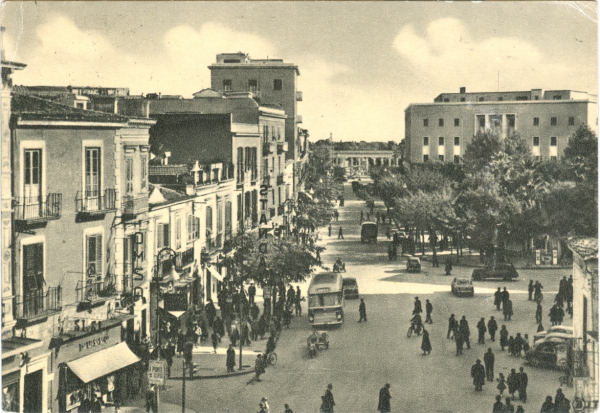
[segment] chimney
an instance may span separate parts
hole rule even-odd
[[[462,86],[459,90],[461,94],[467,93],[466,92],[466,87]]]

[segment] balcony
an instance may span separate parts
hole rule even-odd
[[[214,238],[207,234],[206,238],[205,239],[205,244],[203,248],[204,251],[210,254],[214,253],[219,248]]]
[[[284,153],[288,151],[288,143],[286,142],[279,142],[277,146],[277,150],[278,154],[280,154]]]
[[[108,275],[103,278],[99,276],[95,278],[91,278],[86,281],[78,281],[76,289],[77,302],[81,303],[84,302],[93,302],[102,301],[109,297],[115,296],[117,292],[114,275]]]
[[[182,271],[184,267],[188,266],[194,262],[194,246],[184,251],[177,253],[175,259],[175,265],[177,271]]]
[[[17,298],[15,311],[17,322],[27,322],[46,317],[52,313],[60,311],[62,307],[61,292],[61,286],[56,287],[51,287],[46,290],[36,290],[24,293],[23,295]]]
[[[137,215],[145,213],[148,211],[148,197],[147,193],[142,195],[132,196],[126,196],[123,198],[122,209],[122,213],[125,219],[135,218]]]
[[[284,175],[280,173],[280,174],[277,175],[277,185],[283,185],[284,183]]]
[[[296,91],[296,101],[300,102],[303,101],[303,92],[301,91]]]
[[[267,143],[263,143],[263,156],[266,156],[274,153],[275,151],[275,144],[266,142]]]
[[[49,193],[44,200],[42,197],[26,197],[18,199],[13,206],[15,220],[17,225],[27,226],[35,224],[44,224],[48,222],[46,221],[59,219],[61,215],[62,198],[62,194],[58,193]]]
[[[76,196],[76,212],[81,215],[93,216],[94,215],[103,215],[108,212],[116,210],[116,192],[115,188],[105,189],[103,194],[99,191],[92,191],[78,192]]]

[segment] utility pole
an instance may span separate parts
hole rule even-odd
[[[182,379],[182,413],[185,413],[185,397],[186,399],[185,390],[186,390],[185,386],[186,380],[185,381],[186,369],[186,362],[187,361],[183,360]]]

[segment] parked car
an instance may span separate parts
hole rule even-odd
[[[529,364],[535,367],[541,367],[553,369],[566,369],[568,365],[568,353],[570,350],[572,344],[572,340],[568,341],[555,341],[545,341],[540,343],[527,352],[525,356],[526,359]]]
[[[417,257],[408,257],[406,267],[407,272],[420,272],[421,270],[421,266],[420,259]]]
[[[472,280],[476,281],[490,279],[501,279],[505,281],[509,281],[513,279],[518,278],[518,273],[514,267],[512,263],[501,263],[503,264],[498,264],[494,267],[489,266],[487,267],[475,268],[472,273]]]
[[[357,282],[355,278],[349,277],[347,278],[343,278],[343,285],[342,283],[343,293],[345,298],[358,298],[359,296],[359,291]]]
[[[474,296],[474,288],[471,280],[466,278],[455,278],[451,281],[451,291],[453,295],[460,296]]]
[[[378,227],[376,222],[367,221],[362,223],[361,228],[361,242],[363,243],[367,242],[368,243],[372,242],[377,243]]]
[[[556,338],[557,339],[568,339],[572,338],[573,334],[573,327],[569,326],[558,325],[551,327],[547,330],[539,332],[534,335],[534,339],[533,344],[535,345],[546,340],[547,338],[550,339]]]

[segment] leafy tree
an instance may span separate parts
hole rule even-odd
[[[500,137],[496,134],[490,131],[478,132],[467,146],[463,158],[464,163],[467,168],[474,171],[479,170],[490,163],[494,155],[498,154],[502,147],[502,143]]]
[[[597,138],[587,125],[581,125],[569,140],[567,147],[565,148],[563,160],[572,171],[574,179],[578,181],[588,181],[593,183],[597,182],[598,168],[598,154],[597,147],[598,143]]]

